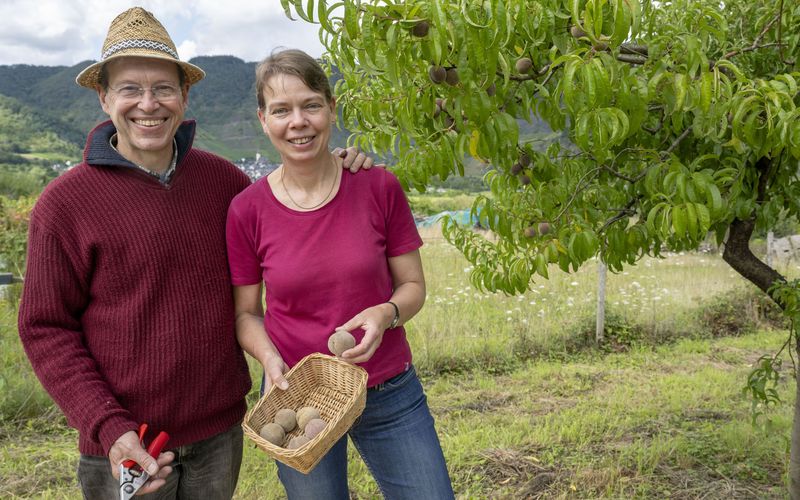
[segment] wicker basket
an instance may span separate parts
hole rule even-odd
[[[308,473],[349,429],[365,407],[367,374],[363,368],[350,364],[331,356],[315,353],[305,357],[285,375],[290,387],[284,391],[274,386],[247,412],[242,426],[247,437],[273,458],[303,473]],[[305,406],[312,406],[319,410],[322,418],[327,424],[323,431],[305,445],[296,449],[289,449],[276,446],[260,437],[259,432],[263,425],[272,422],[277,411],[283,408],[296,410]],[[293,437],[303,434],[303,429],[296,428],[285,435],[284,446]]]

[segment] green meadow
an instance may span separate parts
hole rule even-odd
[[[469,284],[470,266],[434,229],[425,230],[423,253],[428,292],[425,308],[407,327],[417,367],[423,379],[458,498],[687,498],[784,498],[794,387],[788,356],[778,388],[782,401],[753,424],[750,398],[742,392],[748,374],[760,356],[778,351],[788,335],[774,310],[720,259],[717,251],[669,255],[662,259],[648,258],[618,274],[608,274],[605,341],[594,342],[598,267],[592,262],[573,275],[552,270],[550,279],[536,282],[524,296],[480,293]],[[39,386],[24,356],[16,334],[16,292],[13,288],[0,307],[0,486],[0,498],[81,498],[74,479],[77,457],[76,436]],[[283,499],[273,462],[248,441],[236,499]],[[370,500],[380,494],[359,457],[352,455],[349,477],[353,498]],[[254,381],[260,377],[259,368],[251,364]],[[257,382],[248,400],[257,400]]]

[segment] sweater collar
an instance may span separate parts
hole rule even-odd
[[[111,120],[107,120],[94,128],[89,134],[84,152],[84,160],[88,165],[105,166],[118,166],[138,168],[135,164],[131,162],[118,153],[110,144],[111,137],[117,132]],[[195,132],[196,124],[195,120],[185,120],[179,127],[174,137],[177,148],[177,164],[180,165],[182,160],[191,149]]]

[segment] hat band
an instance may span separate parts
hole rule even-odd
[[[167,53],[175,59],[179,60],[177,52],[172,49],[167,45],[159,42],[149,40],[137,39],[130,40],[125,40],[109,47],[101,56],[101,60],[104,60],[116,53],[122,50],[129,49],[145,49],[159,51]]]

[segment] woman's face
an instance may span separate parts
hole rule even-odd
[[[332,123],[336,118],[334,99],[328,102],[324,95],[311,89],[297,76],[280,74],[270,78],[264,88],[265,107],[257,112],[264,131],[280,154],[284,163],[306,163],[323,160],[327,162]]]

